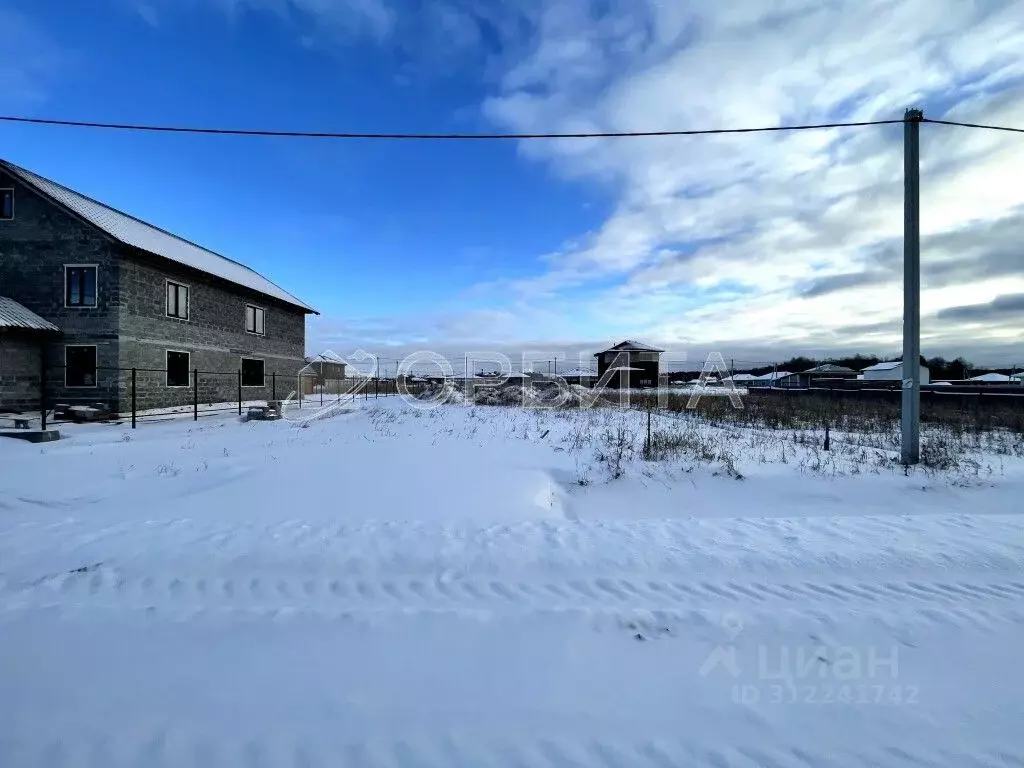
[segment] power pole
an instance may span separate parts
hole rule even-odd
[[[919,163],[920,153],[919,128],[924,116],[920,109],[907,109],[904,120],[904,215],[904,303],[901,428],[901,460],[904,465],[918,464],[920,459],[920,208]]]

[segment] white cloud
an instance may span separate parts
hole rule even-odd
[[[871,341],[879,342],[877,328],[900,318],[899,263],[867,284],[854,284],[820,295],[802,295],[800,287],[817,278],[866,272],[878,251],[900,241],[903,219],[901,126],[885,127],[758,135],[530,143],[522,151],[568,178],[602,182],[618,194],[617,211],[595,232],[549,258],[548,274],[513,285],[523,295],[549,295],[591,279],[619,278],[620,285],[597,296],[594,303],[628,312],[656,295],[660,314],[643,309],[647,334],[669,343],[696,339],[737,344],[806,338],[835,346],[856,338],[835,338],[835,330],[857,324],[874,326]],[[919,105],[935,117],[948,108],[960,118],[1023,125],[1024,9],[1016,1],[965,3],[958,0],[851,0],[730,4],[704,0],[683,4],[652,2],[572,3],[541,22],[529,54],[509,68],[500,91],[484,104],[484,113],[508,129],[527,132],[588,129],[608,131],[750,126],[843,119],[900,119],[905,106]],[[1024,204],[1024,143],[1019,136],[923,125],[922,232],[928,237],[1006,218]],[[988,254],[983,244],[975,244],[976,278],[963,268],[956,288],[928,283],[929,263],[957,255],[925,250],[923,307],[929,312],[1019,289],[1017,279],[1004,274],[995,284],[983,277]],[[724,286],[740,287],[745,296],[694,308],[692,293]],[[1006,336],[995,324],[974,334],[976,344]],[[673,253],[689,241],[711,241],[692,252]],[[897,326],[884,340],[899,344]]]

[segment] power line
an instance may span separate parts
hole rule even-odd
[[[1005,132],[1024,133],[1024,128],[1018,128],[1006,126],[1000,126],[988,124],[982,124],[953,121],[936,119],[924,118],[922,122],[954,126],[999,131]]]
[[[321,132],[217,128],[117,123],[6,116],[0,116],[0,121],[29,124],[148,132],[247,136],[337,139],[420,140],[514,140],[547,139],[628,138],[779,132],[885,125],[903,123],[902,119],[754,127],[689,130],[555,133],[381,133]]]

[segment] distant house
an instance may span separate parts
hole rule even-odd
[[[732,374],[729,378],[733,383],[745,386],[751,382],[756,380],[760,377],[747,373]]]
[[[306,365],[303,369],[303,373],[315,375],[321,381],[328,379],[344,379],[346,375],[346,360],[329,350],[311,357],[306,357]]]
[[[627,340],[595,354],[598,362],[597,374],[599,379],[610,369],[614,372],[606,385],[610,388],[645,388],[656,387],[659,381],[660,355],[665,351],[636,341]]]
[[[205,402],[238,398],[241,386],[245,399],[269,399],[277,376],[292,380],[304,365],[305,317],[316,310],[248,267],[13,164],[0,159],[0,289],[7,298],[58,329],[43,340],[47,404],[104,403],[114,411],[128,410],[132,368],[138,369],[137,405],[140,409],[190,404],[198,368],[198,397]],[[23,386],[14,401],[24,402],[24,386],[34,386],[37,407],[41,366],[29,355],[18,355],[16,368],[9,374],[34,382]],[[0,390],[0,408],[8,390]]]
[[[823,364],[793,375],[795,379],[790,384],[801,387],[827,386],[829,382],[848,380],[855,380],[859,374],[856,370],[846,367],[833,364]]]
[[[1018,383],[1019,379],[1015,380],[1011,376],[997,373],[987,373],[975,376],[967,380],[967,383],[974,384],[996,385],[1001,384],[1007,385],[1009,384]]]
[[[760,388],[788,388],[798,386],[798,378],[795,374],[785,371],[774,371],[751,379],[746,382],[747,387]]]
[[[346,376],[346,361],[331,350],[306,358],[306,364],[299,372],[303,395],[310,395],[317,392],[337,393],[342,391],[340,383]]]
[[[903,365],[902,361],[889,361],[879,363],[862,370],[863,380],[886,381],[903,381]],[[926,366],[920,365],[920,383],[927,384],[930,382],[930,371]]]

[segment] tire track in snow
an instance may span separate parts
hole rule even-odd
[[[598,613],[628,613],[647,610],[677,613],[696,610],[764,614],[780,611],[888,617],[913,614],[929,623],[985,627],[994,622],[1024,623],[1024,581],[994,579],[886,581],[765,582],[729,580],[718,582],[615,578],[600,576],[562,580],[541,580],[474,578],[432,580],[422,577],[375,579],[279,575],[262,569],[257,576],[242,572],[235,575],[181,574],[140,574],[103,566],[70,573],[30,585],[9,583],[0,588],[0,613],[41,608],[99,608],[180,612],[182,608],[204,614],[236,610],[259,614],[286,611],[309,614],[488,612],[494,614],[590,611]]]
[[[505,744],[478,744],[457,738],[416,738],[332,744],[310,743],[284,738],[253,738],[242,742],[185,734],[158,727],[131,740],[116,732],[85,741],[56,738],[42,745],[0,740],[0,764],[31,768],[108,768],[113,765],[172,766],[179,768],[327,768],[345,764],[365,768],[680,768],[805,768],[829,765],[838,768],[940,768],[957,767],[1014,768],[1024,767],[1024,752],[1019,748],[981,747],[969,752],[937,746],[929,748],[880,745],[867,749],[818,751],[794,744],[724,746],[665,740],[638,742],[597,739],[552,738]]]

